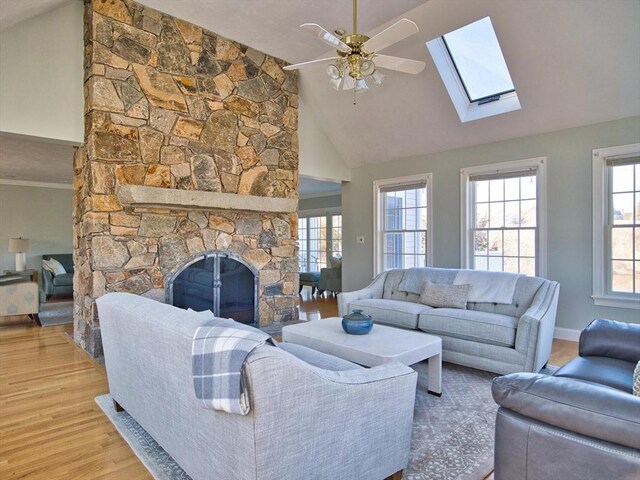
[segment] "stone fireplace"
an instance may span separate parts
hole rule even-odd
[[[263,325],[297,319],[297,249],[298,147],[297,128],[298,102],[296,73],[282,71],[285,62],[129,0],[85,0],[85,144],[76,151],[74,162],[74,340],[95,357],[102,354],[96,298],[110,291],[128,292],[166,301],[187,277],[180,277],[191,265],[209,269],[212,288],[211,306],[225,316],[233,309],[245,322]],[[254,305],[248,309],[240,297],[235,307],[227,304],[223,277],[244,287],[250,283],[249,277],[236,275],[241,265],[254,276]]]

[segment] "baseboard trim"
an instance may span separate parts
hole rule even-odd
[[[571,329],[556,327],[554,331],[554,338],[562,340],[566,340],[573,341],[577,342],[579,339],[581,331],[579,330]]]

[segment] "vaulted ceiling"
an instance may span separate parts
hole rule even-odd
[[[329,86],[324,65],[305,69],[300,76],[300,94],[345,162],[352,167],[525,136],[571,127],[640,115],[640,1],[630,0],[359,0],[359,30],[371,34],[377,32],[404,16],[418,23],[420,32],[387,49],[383,53],[426,61],[427,69],[417,76],[387,71],[384,85],[358,97],[356,107],[351,92],[336,92]],[[217,33],[294,63],[314,59],[332,52],[317,39],[297,28],[304,22],[318,23],[330,31],[340,27],[350,31],[352,0],[139,0],[144,4],[202,26]],[[425,42],[485,16],[491,17],[522,105],[522,110],[467,123],[461,123],[425,46]],[[66,2],[62,0],[2,0],[0,27],[34,14],[34,4],[45,10]]]

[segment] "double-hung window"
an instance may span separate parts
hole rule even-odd
[[[463,268],[520,273],[532,276],[545,274],[545,188],[544,184],[545,158],[525,160],[461,169],[462,264]]]
[[[432,235],[429,218],[431,206],[430,196],[431,174],[381,180],[374,182],[374,195],[375,217],[374,234],[375,270],[376,274],[386,270],[397,268],[423,267],[431,265],[431,239]]]
[[[635,308],[640,308],[640,144],[593,150],[593,297],[595,305]]]
[[[324,213],[325,214],[300,217],[298,221],[299,265],[299,270],[303,272],[319,272],[321,268],[328,267],[329,256],[336,256],[341,257],[342,251],[342,217],[340,214]]]

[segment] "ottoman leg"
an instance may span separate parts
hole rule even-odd
[[[302,292],[303,286],[301,283],[299,286],[299,294]]]
[[[313,285],[311,286],[312,290],[312,296],[315,295],[316,288],[317,287]]]

